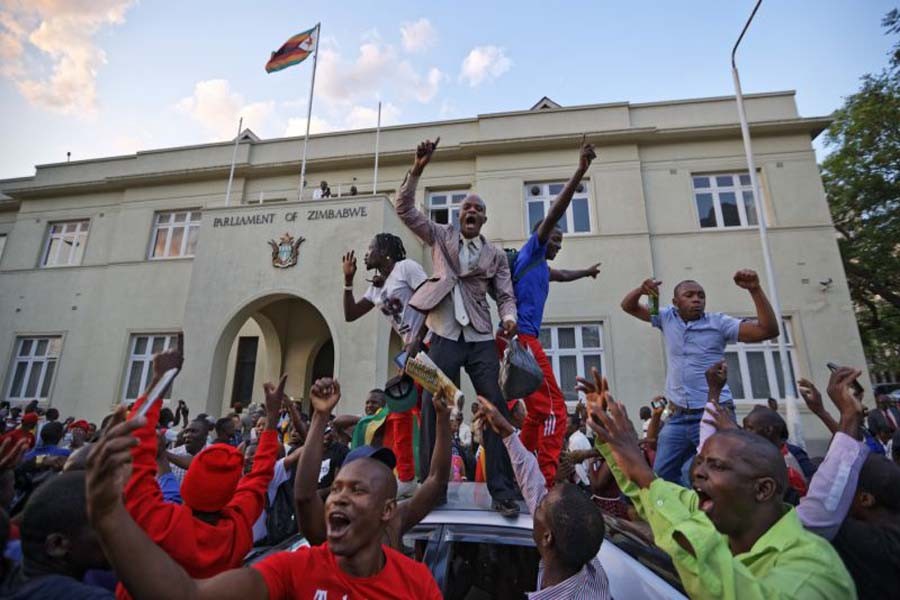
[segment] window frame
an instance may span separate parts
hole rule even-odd
[[[471,189],[455,188],[453,189],[430,189],[426,190],[425,201],[425,212],[430,220],[440,224],[433,216],[433,210],[447,210],[447,224],[453,225],[455,229],[458,228],[458,221],[459,211],[463,201],[471,193]],[[432,205],[434,196],[447,196],[446,204],[436,206]],[[454,201],[454,196],[460,196],[458,201]],[[454,219],[454,208],[456,211],[456,215]]]
[[[756,343],[736,342],[727,344],[724,353],[726,357],[731,353],[737,355],[742,392],[742,398],[734,398],[735,404],[754,404],[765,403],[769,397],[784,401],[785,395],[779,388],[779,378],[781,374],[781,365],[778,357],[779,345],[777,339]],[[755,353],[762,352],[766,373],[766,384],[769,389],[770,396],[762,397],[756,397],[756,392],[753,387],[748,356],[750,352]],[[797,355],[798,350],[790,316],[784,316],[783,321],[787,338],[785,345],[794,378],[789,382],[796,398],[797,396],[796,380],[798,375]],[[734,397],[734,391],[731,385],[733,368],[729,373],[729,386]]]
[[[586,236],[595,235],[595,225],[592,207],[592,196],[590,190],[591,179],[586,177],[578,184],[583,186],[583,191],[574,193],[571,202],[562,219],[566,222],[566,227],[564,232],[566,236]],[[532,181],[523,183],[523,196],[524,208],[523,212],[525,232],[526,236],[531,236],[533,225],[530,221],[530,205],[540,203],[543,208],[543,219],[559,193],[550,193],[550,186],[557,185],[565,186],[567,181]],[[574,201],[584,199],[587,205],[588,231],[575,231]],[[541,186],[541,196],[531,196],[531,186]]]
[[[178,331],[163,331],[161,332],[130,332],[128,340],[128,346],[120,398],[120,403],[127,403],[135,401],[147,388],[152,378],[152,372],[153,342],[155,338],[164,338],[163,347],[160,352],[176,347]],[[132,365],[136,361],[142,362],[140,379],[136,396],[132,398],[128,396],[129,384],[131,380]],[[138,340],[143,337],[147,338],[145,352],[139,354],[135,352]],[[169,387],[163,397],[170,400],[172,392],[172,386]]]
[[[752,198],[752,181],[749,176],[749,171],[743,170],[724,172],[699,172],[690,174],[693,208],[697,218],[697,223],[701,231],[742,230],[749,230],[758,229],[761,214],[756,214],[757,224],[749,224],[747,217],[747,208],[743,193],[750,193]],[[720,194],[734,192],[738,211],[739,225],[724,225]],[[716,226],[704,226],[701,222],[702,218],[697,203],[697,194],[711,194],[716,221]],[[728,176],[733,178],[732,182],[737,181],[737,185],[725,186],[719,186],[717,178]],[[709,178],[711,187],[705,188],[697,188],[695,180],[699,178]],[[749,181],[745,184],[740,180],[745,176]],[[764,203],[764,198],[760,198],[760,205]],[[754,204],[754,213],[757,208]],[[759,193],[763,193],[761,188]]]
[[[0,233],[0,261],[2,261],[3,255],[5,251],[5,247],[8,241],[8,233]]]
[[[565,397],[567,392],[563,387],[560,368],[560,357],[576,357],[576,376],[589,377],[590,374],[586,372],[584,364],[586,357],[591,356],[599,357],[601,375],[605,375],[607,370],[604,341],[604,320],[588,321],[558,322],[550,322],[542,324],[540,340],[545,353],[550,363],[558,384]],[[575,332],[574,346],[570,348],[559,348],[559,329],[574,328]],[[584,346],[583,333],[583,327],[598,327],[598,334],[599,345],[595,347],[591,346]],[[573,410],[580,400],[584,397],[582,393],[578,392],[574,400],[565,399],[568,409]],[[544,330],[550,330],[550,345],[544,344]]]
[[[70,219],[48,222],[46,235],[39,264],[39,268],[61,268],[78,266],[82,265],[90,230],[91,218],[80,218],[78,219]],[[63,244],[73,233],[65,231],[65,227],[76,223],[78,227],[73,236],[82,248],[78,262],[72,262],[77,253],[74,246],[69,253],[68,261],[64,263],[57,262]],[[53,263],[48,263],[52,243],[55,239],[61,242],[57,247]],[[63,226],[63,231],[59,233],[54,233],[54,228]]]
[[[158,211],[154,213],[149,246],[147,256],[148,260],[166,260],[194,258],[196,254],[196,246],[193,254],[186,254],[192,230],[196,231],[198,237],[202,219],[203,210],[199,208],[179,209]],[[178,254],[155,255],[157,235],[160,229],[166,230],[166,239],[164,244],[165,252],[169,251],[172,244],[173,231],[177,229],[184,229]],[[175,219],[178,214],[185,214],[185,221],[178,223]],[[162,224],[159,219],[165,215],[169,216],[168,222]],[[196,221],[192,220],[192,215],[197,215]]]
[[[15,336],[12,356],[7,373],[7,383],[4,398],[12,404],[25,404],[35,399],[39,402],[48,403],[52,394],[56,376],[63,349],[64,336],[60,334],[29,334]],[[36,395],[12,395],[18,367],[22,362],[26,365],[21,381],[21,392],[26,392],[35,363],[42,365],[35,387]],[[39,356],[35,354],[40,341],[47,341],[46,352]],[[30,352],[27,356],[20,355],[26,341],[30,343]],[[53,367],[49,382],[47,380],[47,366],[52,361]],[[58,347],[55,354],[51,353],[54,341],[58,341]]]

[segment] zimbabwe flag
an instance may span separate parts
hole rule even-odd
[[[270,58],[265,67],[266,71],[270,73],[278,71],[301,62],[314,52],[317,42],[318,30],[318,26],[293,36],[284,43],[278,50],[272,53]]]

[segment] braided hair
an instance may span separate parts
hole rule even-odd
[[[374,237],[375,246],[381,255],[392,260],[396,263],[406,259],[406,252],[402,241],[398,236],[388,233],[379,233]]]

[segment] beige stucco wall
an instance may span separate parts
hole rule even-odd
[[[191,403],[192,412],[221,413],[230,398],[237,336],[261,336],[253,400],[261,401],[261,382],[276,379],[283,365],[289,374],[288,393],[304,398],[309,386],[310,358],[330,335],[335,345],[335,372],[344,385],[344,411],[360,411],[366,391],[393,374],[390,326],[375,312],[352,324],[343,323],[340,255],[353,248],[361,256],[373,234],[387,230],[402,236],[409,255],[431,271],[430,254],[398,220],[388,198],[379,195],[317,201],[296,202],[301,139],[241,142],[230,206],[224,204],[231,144],[143,152],[134,156],[39,167],[35,178],[0,181],[0,190],[22,203],[16,211],[0,212],[0,233],[9,233],[0,268],[0,368],[4,398],[9,384],[7,373],[16,336],[34,333],[64,335],[64,347],[50,401],[64,412],[98,418],[121,397],[129,336],[137,332],[185,332],[187,359],[173,393]],[[598,156],[586,178],[593,232],[568,236],[555,266],[574,269],[602,260],[601,278],[552,286],[544,322],[554,324],[602,321],[607,373],[615,394],[635,412],[663,387],[666,370],[659,333],[619,310],[622,295],[652,274],[664,281],[667,294],[679,279],[696,278],[708,288],[709,308],[743,316],[753,312],[749,296],[730,281],[737,268],[764,269],[755,230],[700,230],[691,189],[691,173],[746,170],[733,99],[719,98],[631,105],[623,103],[545,111],[487,115],[455,121],[383,129],[379,191],[396,191],[420,139],[441,135],[441,147],[417,190],[420,205],[428,189],[473,189],[489,204],[485,236],[503,247],[519,247],[527,237],[523,193],[525,183],[567,180],[574,167],[582,131],[598,144]],[[800,119],[790,92],[749,97],[748,109],[754,128],[754,147],[770,218],[770,238],[784,313],[790,317],[796,341],[796,370],[824,387],[827,359],[865,367],[865,362],[810,137],[825,121]],[[309,185],[328,180],[333,191],[354,181],[363,194],[371,190],[374,131],[314,135],[310,143]],[[203,209],[198,249],[195,258],[155,261],[146,259],[156,210]],[[82,266],[38,269],[49,220],[90,218],[90,232]],[[305,237],[296,268],[274,269],[267,242],[286,232]],[[308,220],[308,211],[338,209],[366,207],[367,217]],[[273,214],[271,224],[213,227],[215,218]],[[805,415],[808,438],[825,439],[824,431]],[[362,268],[354,285],[357,298],[366,290]],[[287,201],[254,206],[259,194]],[[834,283],[825,290],[817,282],[831,278]]]

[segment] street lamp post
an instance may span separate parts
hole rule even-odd
[[[786,332],[772,261],[767,232],[767,216],[761,198],[758,178],[752,148],[750,134],[745,110],[738,69],[736,63],[736,53],[741,42],[763,0],[758,0],[731,52],[732,73],[737,107],[747,164],[751,181],[753,201],[756,210],[760,240],[767,280],[773,307],[779,323],[778,349],[784,388],[787,422],[790,437],[795,444],[804,446],[804,443],[794,387],[786,344]]]

